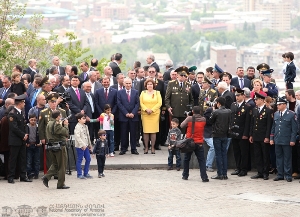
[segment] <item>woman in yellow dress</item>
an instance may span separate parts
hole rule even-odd
[[[148,154],[148,149],[149,139],[151,139],[151,153],[155,155],[155,151],[154,147],[156,139],[156,134],[159,130],[160,108],[162,104],[162,99],[159,91],[154,90],[154,89],[156,85],[153,79],[147,79],[144,83],[146,90],[142,91],[140,98],[141,115],[143,130],[143,136],[144,140],[145,148],[144,154]]]

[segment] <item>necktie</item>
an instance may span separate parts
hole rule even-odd
[[[31,106],[32,108],[34,104],[37,96],[38,90],[39,89],[35,89],[35,91],[31,101]]]
[[[92,113],[94,113],[94,106],[92,98],[90,94],[91,93],[86,93],[86,94],[91,106]]]
[[[108,98],[108,90],[109,89],[105,88],[105,95],[106,101]]]
[[[282,114],[284,113],[280,112],[281,117],[284,115]]]
[[[119,89],[123,89],[121,85],[120,84]]]
[[[127,91],[128,102],[130,102],[130,91]]]
[[[181,81],[180,86],[182,90],[183,85]]]
[[[84,72],[84,80],[86,80],[87,74],[88,73]]]
[[[80,94],[78,89],[75,90],[78,100],[80,101]]]
[[[3,93],[2,94],[2,99],[3,99],[7,91],[7,89],[4,89]]]
[[[241,83],[240,84],[240,88],[243,89],[244,87],[243,79],[240,79]]]

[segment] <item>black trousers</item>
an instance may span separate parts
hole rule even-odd
[[[293,89],[293,83],[291,82],[286,81],[286,89]]]
[[[269,143],[265,143],[262,141],[255,141],[253,142],[254,148],[254,153],[255,163],[259,175],[269,175],[270,161],[270,145]]]
[[[130,135],[130,140],[131,152],[136,151],[136,124],[139,122],[137,121],[128,120],[127,122],[119,122],[120,124],[121,130],[122,128],[121,135],[121,151],[125,151],[126,152],[129,146],[129,133]]]
[[[101,174],[104,172],[104,169],[106,157],[101,155],[96,155],[98,169],[98,173]]]
[[[232,140],[234,155],[236,164],[236,168],[238,171],[242,171],[247,173],[248,169],[249,148],[249,143],[248,139],[238,139],[232,138]]]
[[[10,146],[10,152],[8,169],[9,169],[8,177],[6,178],[11,179],[13,179],[15,176],[16,171],[17,163],[18,162],[20,170],[20,177],[21,179],[25,179],[26,177],[26,148],[25,144],[20,145],[22,146]]]
[[[121,128],[120,123],[117,117],[114,121],[114,139],[115,149],[113,150],[118,151],[119,151],[121,142]]]

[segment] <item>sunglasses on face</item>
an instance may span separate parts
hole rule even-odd
[[[181,75],[179,76],[188,77],[185,75]]]

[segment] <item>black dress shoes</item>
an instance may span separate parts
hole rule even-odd
[[[205,179],[203,179],[202,182],[209,182],[209,179],[207,178]]]
[[[124,151],[120,151],[119,155],[123,155],[127,152]]]
[[[49,180],[44,176],[43,175],[42,180],[44,185],[48,188],[49,188],[48,184]]]
[[[15,184],[14,179],[8,179],[8,183],[14,184],[14,182]]]
[[[132,151],[131,154],[139,155],[139,153],[135,150],[136,151]]]
[[[211,179],[215,179],[222,180],[225,178],[223,176],[215,175],[216,176],[212,176]]]
[[[227,180],[228,178],[228,176],[226,175],[222,177],[224,178],[222,179]]]
[[[20,182],[32,182],[32,180],[31,180],[26,177],[27,178],[22,178],[21,177]]]
[[[263,178],[263,175],[258,174],[253,176],[250,178],[253,179]]]
[[[188,177],[184,177],[183,175],[182,179],[184,180],[188,180]]]
[[[247,173],[242,171],[243,172],[241,172],[237,175],[240,177],[248,175],[247,174]]]
[[[263,180],[268,180],[269,178],[269,176],[267,175],[263,175]]]
[[[235,170],[232,174],[231,172],[231,175],[237,175],[241,172],[239,170]]]
[[[276,177],[272,180],[275,181],[284,180],[284,178]]]
[[[292,182],[292,178],[287,178],[286,181],[288,182]]]
[[[63,185],[65,186],[59,187],[56,188],[58,189],[69,189],[71,187],[67,186]]]

